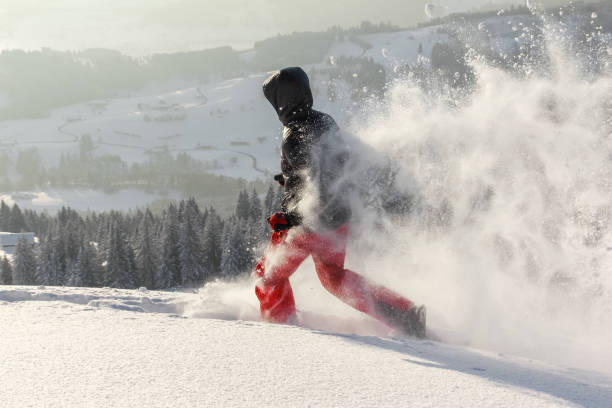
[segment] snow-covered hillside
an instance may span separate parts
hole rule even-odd
[[[185,153],[202,162],[210,173],[249,180],[268,179],[279,170],[279,149],[280,125],[273,110],[262,95],[261,86],[269,72],[247,72],[242,77],[205,83],[183,80],[151,84],[148,88],[112,99],[92,101],[54,110],[44,119],[0,121],[0,154],[6,152],[14,161],[21,150],[37,147],[44,168],[57,167],[62,154],[79,152],[79,138],[91,136],[94,156],[109,154],[116,155],[128,164],[145,162],[160,152]],[[496,16],[483,17],[479,20],[454,22],[398,32],[348,35],[336,38],[321,61],[304,67],[311,75],[316,108],[331,113],[343,128],[353,131],[350,125],[358,118],[362,124],[372,119],[366,104],[351,97],[348,83],[356,79],[359,64],[366,58],[384,68],[387,82],[392,80],[398,71],[418,63],[427,63],[436,43],[462,42],[479,54],[505,57],[522,51],[541,29],[539,16],[526,14],[514,15],[501,13]],[[594,14],[568,18],[562,31],[569,41],[580,45],[580,39],[570,38],[574,29],[605,24],[607,16]],[[337,78],[337,95],[329,99],[330,82],[341,58],[345,59],[343,78]],[[73,206],[70,194],[54,194],[44,190],[48,196]],[[145,205],[159,197],[139,197],[132,206]],[[256,50],[242,52],[243,59],[253,58]],[[606,42],[612,41],[610,34],[599,33]],[[31,208],[46,208],[29,201]],[[389,107],[399,102],[387,100]],[[364,95],[372,92],[364,87]],[[0,97],[0,105],[7,102]]]
[[[205,291],[197,293],[150,292],[143,290],[4,287],[0,290],[0,360],[2,364],[0,405],[7,408],[32,406],[91,407],[201,407],[205,406],[234,407],[373,407],[457,407],[607,407],[612,399],[612,376],[559,367],[527,359],[429,341],[381,337],[365,324],[359,334],[341,333],[329,327],[343,322],[318,317],[301,326],[283,326],[264,323],[255,318],[252,299],[242,299],[243,319],[235,319],[228,307]],[[218,319],[208,312],[212,302],[218,302]]]
[[[118,155],[127,163],[144,162],[157,152],[187,153],[194,158],[209,164],[211,173],[247,179],[267,178],[278,171],[279,157],[280,124],[274,112],[262,95],[261,85],[269,73],[262,72],[228,80],[216,81],[204,84],[182,81],[152,85],[144,90],[115,99],[94,101],[56,109],[45,118],[25,120],[0,121],[0,151],[5,150],[15,159],[18,152],[33,147],[38,147],[43,167],[57,166],[62,153],[78,153],[78,139],[89,134],[95,145],[94,155],[110,154]],[[424,55],[429,55],[434,44],[439,41],[446,41],[448,36],[437,32],[437,27],[402,32],[363,35],[333,43],[324,61],[304,67],[308,70],[326,70],[330,60],[340,57],[368,57],[381,64],[390,72],[400,64],[415,63],[418,57],[418,47],[422,45]],[[328,77],[322,76],[312,82],[316,100],[315,107],[330,113],[343,125],[347,125],[349,118],[346,111],[353,104],[347,96],[330,102],[325,95]]]

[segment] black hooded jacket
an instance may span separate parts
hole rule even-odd
[[[319,224],[326,228],[335,229],[346,223],[351,216],[346,196],[347,185],[342,181],[344,166],[348,157],[348,149],[341,136],[337,124],[331,116],[312,109],[313,99],[307,75],[300,67],[294,67],[280,70],[267,79],[263,86],[264,95],[275,109],[281,122],[284,126],[281,149],[281,169],[285,182],[284,186],[285,192],[281,208],[287,215],[291,224],[296,225],[302,222],[303,216],[300,204],[309,180],[318,195],[317,211]]]

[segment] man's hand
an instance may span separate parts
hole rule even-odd
[[[291,226],[284,212],[277,212],[268,218],[268,221],[272,229],[276,232],[282,231],[287,230],[292,227]]]
[[[285,178],[283,174],[282,173],[274,176],[274,180],[278,182],[281,186],[284,186],[285,184]]]

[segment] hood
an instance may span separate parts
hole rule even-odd
[[[285,68],[275,73],[264,82],[263,87],[264,94],[267,99],[275,109],[281,122],[285,124],[293,120],[300,119],[309,115],[313,103],[313,99],[307,74],[299,67],[292,67],[290,68]]]

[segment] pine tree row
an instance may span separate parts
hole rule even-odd
[[[74,286],[128,288],[146,287],[150,289],[162,289],[176,287],[196,287],[215,278],[230,279],[251,270],[269,237],[265,217],[279,208],[282,190],[270,186],[263,202],[254,190],[250,195],[244,189],[239,195],[234,214],[224,219],[211,207],[201,210],[193,198],[170,204],[160,215],[147,210],[126,214],[118,212],[80,214],[69,208],[63,208],[54,216],[29,210],[22,211],[17,205],[9,206],[0,201],[0,232],[33,232],[39,237],[39,244],[33,247],[23,238],[18,241],[11,262],[5,257],[0,260],[0,284],[29,285]]]

